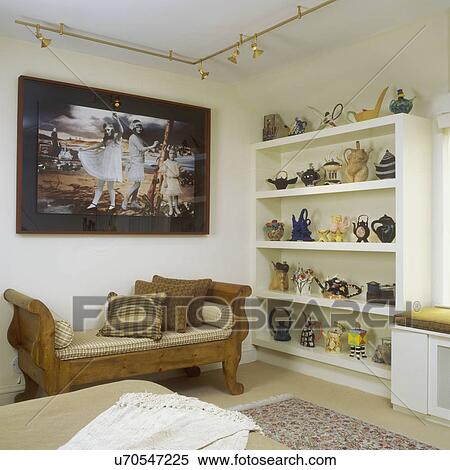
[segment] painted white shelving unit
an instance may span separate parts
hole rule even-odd
[[[431,122],[423,118],[399,114],[255,144],[252,148],[253,220],[251,269],[254,294],[265,302],[268,311],[276,305],[294,305],[299,313],[307,305],[319,306],[329,316],[350,311],[360,312],[358,320],[367,326],[367,319],[389,317],[396,311],[404,311],[413,301],[429,306],[431,299],[430,247],[431,225]],[[317,287],[310,295],[299,295],[292,291],[285,292],[268,290],[272,274],[272,262],[287,261],[291,269],[298,264],[305,268],[311,268],[322,278],[335,275],[364,287],[368,281],[396,284],[395,308],[365,303],[365,293],[346,301],[335,301],[322,297]],[[285,190],[277,190],[265,180],[284,168],[292,177],[311,163],[318,169],[327,157],[342,155],[345,148],[354,148],[358,139],[364,149],[371,148],[368,181],[325,186],[305,187],[301,181]],[[348,215],[354,220],[361,214],[367,214],[371,222],[388,213],[396,222],[396,238],[393,243],[381,243],[372,232],[368,243],[356,243],[356,237],[349,231],[343,243],[299,242],[289,241],[291,234],[291,218],[293,214],[297,217],[303,208],[308,208],[313,238],[317,239],[317,229],[329,227],[332,215]],[[314,349],[302,348],[298,341],[299,332],[293,332],[291,342],[273,341],[267,325],[252,332],[255,347],[279,352],[379,377],[390,380],[390,367],[374,363],[369,358],[361,362],[348,356],[345,351],[338,355],[325,352],[321,344]],[[396,155],[396,179],[377,180],[374,165],[380,161],[387,148]],[[263,229],[265,223],[274,219],[285,223],[285,233],[282,241],[267,241]],[[381,331],[369,328],[369,355],[381,338],[390,335],[389,324]]]

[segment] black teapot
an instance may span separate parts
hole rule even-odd
[[[272,332],[275,341],[291,341],[291,336],[289,332],[292,325],[291,315],[288,309],[277,307],[270,312],[269,317],[269,326]]]
[[[395,221],[389,216],[385,214],[377,220],[373,221],[371,225],[372,230],[374,231],[379,239],[383,243],[391,243],[395,239],[396,233],[396,228]]]
[[[368,242],[368,238],[370,234],[369,221],[369,219],[367,215],[359,215],[356,224],[354,221],[353,224],[353,232],[354,234],[357,238],[357,242]]]
[[[305,185],[306,186],[314,186],[318,183],[321,178],[321,177],[320,173],[316,170],[315,170],[314,166],[311,162],[308,169],[304,171],[298,172],[297,173],[297,174]]]
[[[286,171],[282,170],[283,171],[279,171],[275,176],[275,179],[267,179],[267,182],[274,184],[277,190],[281,190],[286,189],[288,185],[297,183],[298,177],[291,178],[289,179]],[[280,176],[280,175],[284,174],[285,176],[284,177]]]

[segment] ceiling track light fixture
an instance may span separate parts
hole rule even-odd
[[[51,44],[52,40],[44,37],[42,34],[41,30],[41,26],[40,24],[36,24],[35,27],[35,37],[39,40],[41,44],[41,48],[45,48],[49,46]]]
[[[240,43],[237,43],[235,47],[235,48],[231,54],[227,59],[229,61],[234,64],[236,64],[238,63],[238,59],[237,59],[240,53]]]
[[[224,48],[203,57],[197,58],[188,58],[171,50],[167,53],[126,44],[80,33],[70,29],[68,31],[63,22],[56,26],[48,25],[43,26],[42,24],[21,20],[16,20],[15,23],[30,28],[35,28],[35,37],[41,42],[41,48],[45,48],[49,46],[52,40],[44,37],[42,34],[42,30],[59,34],[61,36],[68,36],[104,45],[123,49],[152,56],[171,61],[197,66],[202,80],[208,77],[209,73],[203,69],[203,63],[210,59],[231,51],[231,55],[227,58],[230,63],[237,64],[237,59],[240,53],[240,48],[246,43],[251,41],[251,48],[253,52],[253,59],[262,55],[264,51],[258,47],[257,39],[292,22],[303,18],[307,15],[315,12],[337,1],[338,0],[327,0],[313,7],[305,9],[298,5],[296,15],[288,18],[250,36],[240,35],[240,40]]]
[[[253,38],[254,38],[251,44],[251,48],[253,51],[252,57],[255,59],[261,56],[264,52],[262,49],[258,48],[257,41],[257,34],[255,33]]]
[[[203,67],[203,62],[201,61],[199,65],[199,66],[198,70],[202,81],[208,78],[209,74],[209,72],[204,70]]]

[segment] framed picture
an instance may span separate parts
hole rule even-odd
[[[210,109],[111,91],[22,76],[19,79],[17,192],[17,233],[40,234],[110,234],[201,235],[209,232]]]

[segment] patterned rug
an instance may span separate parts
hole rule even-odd
[[[294,450],[323,450],[327,449],[338,450],[379,450],[383,449],[400,450],[424,450],[433,449],[433,447],[415,440],[354,418],[297,398],[291,395],[282,395],[246,405],[237,406],[233,408],[254,419],[265,435],[281,443]]]

